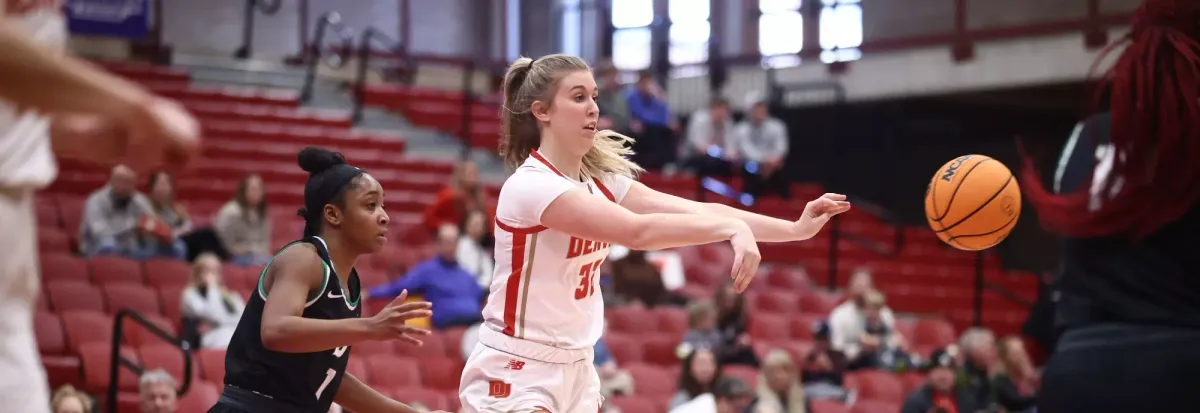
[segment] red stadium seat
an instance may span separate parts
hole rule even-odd
[[[948,321],[937,319],[923,319],[917,322],[914,332],[913,342],[917,345],[928,346],[943,347],[956,341],[955,333],[953,327]]]
[[[643,349],[640,341],[636,340],[634,336],[622,334],[608,334],[601,339],[605,342],[613,357],[618,364],[623,364],[639,362],[643,362]]]
[[[62,313],[68,311],[87,311],[104,312],[106,307],[100,291],[96,286],[86,283],[75,281],[57,281],[46,284],[46,291],[51,307],[57,312]]]
[[[464,327],[454,327],[442,331],[443,343],[446,347],[446,354],[450,357],[456,359],[464,359],[463,350],[463,341],[467,329]]]
[[[391,390],[390,393],[399,401],[410,404],[416,402],[423,404],[428,408],[434,410],[440,410],[447,409],[449,404],[445,397],[442,393],[432,389],[417,387],[399,387]]]
[[[810,289],[811,282],[806,271],[802,268],[777,267],[768,273],[766,283],[763,283],[774,289],[799,292]]]
[[[201,376],[207,381],[219,384],[224,384],[226,349],[200,349],[194,354],[198,360],[201,372]]]
[[[66,280],[86,282],[90,282],[90,275],[86,260],[67,253],[42,253],[39,259],[43,283]]]
[[[680,359],[677,352],[681,337],[662,334],[650,334],[643,332],[638,337],[643,338],[644,358],[646,362],[652,363],[664,366],[677,365]]]
[[[403,358],[388,354],[376,354],[366,358],[366,366],[373,386],[384,387],[420,387],[422,383],[419,364],[415,359]]]
[[[835,294],[818,291],[811,291],[802,297],[800,304],[800,310],[806,313],[828,314],[833,308],[837,306],[839,299]]]
[[[642,308],[629,306],[612,308],[606,311],[606,320],[610,331],[632,333],[640,332],[655,331],[657,327],[657,319],[648,315],[646,310]]]
[[[54,195],[39,194],[34,198],[34,203],[36,214],[37,223],[40,228],[62,228],[62,223],[59,214],[59,210]],[[71,230],[78,230],[76,228]]]
[[[771,313],[789,314],[798,312],[800,308],[800,304],[801,298],[798,292],[776,289],[759,293],[756,300],[756,307],[759,311]]]
[[[755,388],[757,384],[759,372],[754,367],[742,365],[725,365],[722,370],[722,374],[729,377],[736,377],[741,379],[751,386],[751,388]]]
[[[655,308],[653,311],[657,318],[658,331],[669,334],[674,334],[682,338],[688,327],[688,322],[686,310],[679,307],[664,306]]]
[[[903,386],[904,392],[906,394],[910,393],[915,390],[926,382],[926,378],[923,374],[916,372],[909,372],[911,373],[906,373],[900,376],[900,379]]]
[[[859,400],[854,403],[850,410],[851,413],[894,413],[900,411],[900,404],[896,403],[884,402],[868,400]]]
[[[347,363],[346,373],[354,376],[367,383],[370,383],[369,373],[366,368],[366,364],[363,358],[350,357]]]
[[[137,352],[140,359],[146,369],[151,369],[160,368],[168,372],[176,379],[177,383],[182,383],[185,373],[185,366],[183,352],[180,348],[170,344],[150,344],[137,348]],[[193,357],[192,364],[191,374],[194,380],[200,379],[200,370],[197,362]]]
[[[632,375],[637,387],[637,393],[642,396],[649,398],[668,398],[677,391],[676,384],[679,378],[669,372],[669,370],[659,366],[641,363],[630,363],[623,366]]]
[[[157,287],[171,285],[183,286],[189,283],[190,275],[190,269],[187,263],[179,260],[159,258],[147,260],[142,263],[147,284],[153,287]]]
[[[60,216],[64,229],[72,231],[79,231],[82,218],[83,205],[86,199],[78,197],[63,197],[59,196],[59,206]]]
[[[205,381],[193,381],[187,393],[180,397],[177,402],[178,412],[183,413],[196,413],[205,412],[216,403],[220,395],[220,385]]]
[[[112,283],[101,285],[101,289],[106,299],[108,310],[114,314],[121,310],[127,309],[145,315],[152,314],[156,315],[161,313],[161,305],[155,292],[141,283],[134,284],[128,283]]]
[[[395,344],[391,341],[366,341],[353,345],[352,350],[352,354],[356,357],[366,357],[383,354],[384,355],[393,355],[395,352]]]
[[[852,413],[849,407],[842,403],[837,401],[820,399],[811,400],[812,413]]]
[[[111,364],[111,343],[101,343],[97,342],[82,345],[79,350],[83,368],[84,388],[94,394],[104,394],[108,387]],[[127,368],[119,368],[118,385],[120,390],[137,391],[138,378],[137,374]],[[126,357],[135,362],[139,360],[135,352],[130,348],[122,347],[122,354]]]
[[[39,228],[38,233],[38,243],[39,251],[43,252],[64,253],[71,251],[72,243],[72,236],[64,230],[57,227],[51,227],[47,228]]]
[[[792,333],[792,329],[788,318],[784,316],[770,313],[755,313],[750,320],[749,332],[752,337],[757,340],[766,340],[770,341],[786,339],[790,337]]]
[[[859,400],[867,400],[878,401],[901,404],[906,394],[902,383],[898,377],[892,373],[881,371],[862,371],[855,374],[858,385],[858,394]]]
[[[158,287],[158,293],[163,312],[166,317],[174,323],[179,323],[181,319],[181,312],[182,292],[185,286],[179,286],[171,285]]]
[[[98,284],[104,284],[122,282],[141,284],[145,281],[140,263],[128,258],[117,256],[97,256],[89,259],[88,261],[93,281]]]
[[[423,358],[421,365],[423,376],[425,379],[425,386],[433,389],[448,390],[453,390],[458,389],[460,376],[465,364],[461,361],[445,358],[438,359],[434,358],[428,359]]]
[[[37,311],[34,316],[34,324],[35,334],[41,356],[42,362],[46,370],[48,378],[51,384],[56,385],[78,381],[80,376],[80,360],[70,352],[62,324],[58,316],[44,311]]]
[[[128,345],[137,346],[168,343],[168,341],[159,336],[140,323],[127,319],[123,323],[123,342]],[[174,337],[179,337],[173,322],[160,315],[154,314],[145,314],[142,316],[150,322]]]
[[[619,408],[622,412],[654,412],[659,410],[657,404],[650,398],[634,396],[618,396],[608,400],[614,405]]]
[[[435,330],[432,334],[418,338],[423,342],[423,346],[418,346],[407,343],[398,343],[395,352],[399,355],[421,359],[428,358],[443,358],[447,357],[447,349],[449,346],[445,342],[443,336]],[[456,354],[462,351],[455,351]]]
[[[76,351],[84,344],[93,343],[111,344],[113,327],[111,318],[101,312],[85,311],[69,311],[60,314],[69,347]]]

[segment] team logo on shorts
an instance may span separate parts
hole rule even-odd
[[[488,394],[489,397],[500,398],[508,398],[511,394],[511,384],[500,380],[489,380],[488,383],[489,387]]]
[[[505,367],[506,369],[515,370],[522,370],[526,363],[524,361],[518,360],[513,359],[508,362]]]

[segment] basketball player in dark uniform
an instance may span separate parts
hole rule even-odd
[[[1200,121],[1200,0],[1147,0],[1136,12],[1127,47],[1103,81],[1107,111],[1082,123],[1068,142],[1049,190],[1032,168],[1026,169],[1023,183],[1046,228],[1064,235],[1064,264],[1056,319],[1063,333],[1043,375],[1037,413],[1177,412],[1194,411],[1200,404],[1200,389],[1194,381],[1200,371]]]
[[[300,212],[306,222],[304,237],[285,246],[264,269],[227,350],[225,388],[219,400],[209,413],[303,412],[326,413],[334,402],[355,412],[415,412],[409,407],[382,395],[345,371],[353,344],[369,340],[398,339],[420,344],[416,337],[429,331],[404,325],[406,320],[431,315],[429,302],[401,304],[407,295],[403,294],[372,318],[362,318],[360,283],[354,266],[358,256],[378,251],[386,241],[388,216],[384,209],[384,193],[377,180],[359,168],[347,164],[340,154],[309,147],[298,154],[300,166],[311,174],[304,189],[305,206]]]

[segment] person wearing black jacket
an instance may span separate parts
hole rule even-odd
[[[976,403],[975,397],[968,388],[957,384],[958,367],[955,358],[956,348],[952,347],[945,349],[939,349],[932,354],[924,368],[927,375],[927,382],[916,389],[905,398],[901,408],[901,413],[975,413],[981,410]]]

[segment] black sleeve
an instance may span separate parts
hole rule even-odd
[[[930,402],[922,397],[922,392],[919,388],[908,395],[903,402],[900,413],[927,413],[932,407]]]

